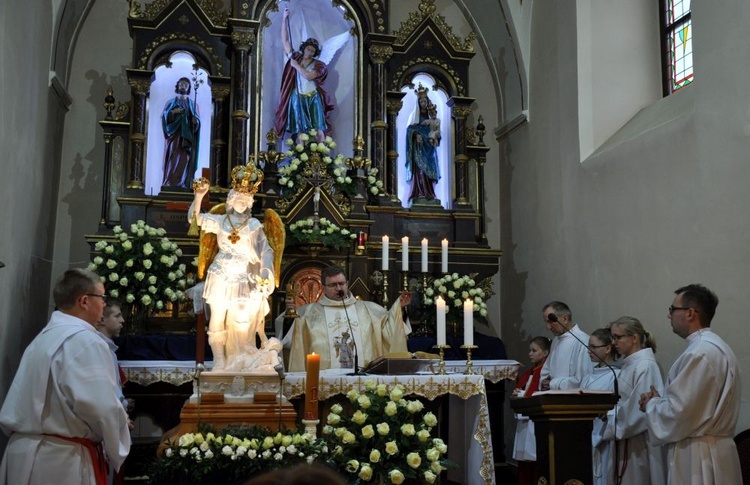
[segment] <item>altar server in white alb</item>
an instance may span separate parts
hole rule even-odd
[[[53,298],[59,311],[54,311],[48,324],[27,348],[0,412],[0,428],[10,437],[0,468],[0,484],[104,485],[107,479],[107,459],[117,471],[128,454],[131,443],[126,412],[117,396],[116,382],[108,347],[95,331],[95,325],[101,321],[106,299],[103,286],[97,275],[86,270],[72,269],[65,272],[54,287]]]
[[[688,346],[675,362],[668,373],[666,388],[663,395],[655,388],[641,396],[641,410],[645,412],[650,441],[668,445],[668,484],[698,484],[707,485],[740,484],[742,480],[739,458],[733,438],[740,410],[741,380],[738,362],[731,348],[709,328],[718,304],[718,297],[710,290],[702,285],[692,284],[675,290],[676,295],[669,309],[669,317],[674,333],[687,340]]]
[[[588,350],[584,343],[589,341],[589,335],[580,329],[572,320],[572,313],[567,304],[557,301],[553,301],[543,306],[543,318],[549,331],[556,335],[552,340],[549,356],[545,362],[541,372],[540,390],[563,390],[580,388],[581,379],[591,371],[593,366],[588,355]]]
[[[614,347],[609,328],[600,328],[592,332],[589,341],[589,354],[592,362],[595,366],[591,373],[584,377],[580,385],[581,389],[601,391],[614,391],[614,382],[620,370],[616,365],[615,361],[618,354]],[[593,485],[607,485],[613,483],[614,442],[601,439],[601,433],[606,424],[602,419],[596,418],[593,423],[592,440],[592,463]]]
[[[613,475],[614,483],[624,485],[662,485],[666,479],[665,461],[666,453],[662,446],[655,445],[648,440],[645,416],[638,410],[641,393],[651,388],[663,389],[663,382],[661,373],[654,356],[656,345],[655,340],[638,319],[624,315],[610,325],[611,337],[616,350],[623,357],[621,370],[617,378],[620,398],[614,409],[607,412],[601,438],[605,440],[614,441],[617,459]]]

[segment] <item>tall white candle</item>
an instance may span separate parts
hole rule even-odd
[[[441,243],[441,270],[442,274],[448,274],[448,239],[443,239]]]
[[[421,270],[424,274],[428,272],[428,242],[427,238],[423,238],[421,242]]]
[[[446,345],[446,324],[445,301],[440,295],[435,299],[436,311],[437,333],[437,345]]]
[[[382,238],[382,265],[381,267],[382,271],[389,271],[389,238],[386,234]]]
[[[409,237],[405,236],[401,238],[402,248],[402,271],[407,272],[409,271]]]
[[[463,307],[464,311],[464,345],[473,345],[473,300],[469,299],[465,299]]]

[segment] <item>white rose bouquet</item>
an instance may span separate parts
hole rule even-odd
[[[278,468],[292,466],[298,463],[311,463],[317,460],[318,456],[329,452],[324,441],[313,441],[310,435],[291,432],[270,434],[266,429],[259,427],[232,427],[219,432],[210,431],[182,434],[176,442],[171,442],[153,465],[149,475],[151,483],[188,483],[197,485],[223,483],[240,483],[251,476]]]
[[[305,171],[313,157],[320,157],[327,173],[330,177],[336,190],[341,193],[350,196],[356,194],[356,181],[348,173],[344,155],[340,153],[335,155],[332,154],[338,145],[330,136],[319,142],[315,140],[316,130],[311,130],[309,134],[304,132],[298,136],[298,143],[295,143],[291,137],[285,141],[287,149],[285,153],[286,157],[278,169],[279,173],[278,183],[282,194],[294,193],[302,185],[305,175]],[[377,195],[382,193],[383,182],[376,179],[378,171],[375,167],[365,171],[365,184],[368,194]]]
[[[320,243],[327,247],[331,247],[337,250],[345,248],[350,241],[356,239],[356,234],[352,233],[347,229],[341,228],[325,218],[320,218],[318,222],[318,230],[314,229],[314,221],[311,217],[293,223],[288,226],[288,232],[292,239],[298,243],[304,244],[309,243]]]
[[[460,276],[456,272],[433,280],[432,285],[427,287],[424,294],[424,303],[434,314],[435,304],[435,298],[441,294],[446,303],[446,321],[455,326],[463,323],[463,302],[467,299],[472,299],[474,306],[474,313],[486,318],[487,314],[487,301],[494,293],[492,289],[492,281],[488,278],[478,283],[474,280],[478,273]]]
[[[351,391],[346,395],[353,407],[353,412],[345,412],[343,406],[334,403],[322,429],[323,439],[327,441],[330,452],[328,460],[354,483],[385,483],[400,484],[407,480],[417,483],[439,483],[440,472],[455,465],[446,459],[447,445],[440,438],[433,436],[432,431],[437,424],[437,417],[431,412],[425,411],[423,402],[404,398],[404,389],[399,385],[392,387],[369,380],[365,382],[365,392]]]
[[[123,314],[130,308],[139,308],[146,309],[147,313],[154,310],[162,311],[174,302],[183,301],[186,284],[186,266],[178,262],[182,254],[182,250],[165,236],[166,232],[163,228],[152,228],[140,220],[131,225],[129,233],[119,226],[113,228],[114,241],[103,240],[96,243],[95,248],[96,254],[87,268],[98,274],[104,284],[107,295],[120,299],[125,307]]]

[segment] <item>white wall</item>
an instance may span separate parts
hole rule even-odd
[[[740,358],[745,375],[750,375],[750,361],[743,347],[750,331],[743,320],[748,292],[745,275],[749,264],[750,228],[747,182],[750,176],[750,100],[746,89],[750,63],[750,40],[742,32],[750,20],[750,3],[733,0],[717,10],[707,2],[693,2],[696,82],[682,92],[650,104],[593,154],[581,163],[578,58],[577,22],[576,1],[535,2],[531,26],[530,121],[502,143],[501,180],[510,188],[504,203],[502,226],[503,337],[512,357],[526,362],[526,341],[534,335],[548,334],[541,319],[541,305],[554,298],[568,302],[582,328],[589,332],[623,315],[636,316],[655,335],[658,345],[657,359],[665,374],[684,347],[684,341],[672,333],[666,313],[676,287],[697,281],[716,291],[721,301],[712,328],[730,342]],[[746,385],[738,431],[750,427]],[[607,85],[612,97],[618,97],[618,83]],[[609,22],[618,23],[617,17],[603,16],[598,22]]]
[[[0,259],[6,266],[0,270],[0,403],[4,399],[24,348],[47,322],[52,252],[51,239],[55,226],[53,207],[56,195],[56,180],[58,176],[54,155],[59,152],[59,135],[54,128],[62,123],[63,107],[50,91],[49,80],[50,39],[52,30],[52,6],[30,8],[28,2],[21,0],[8,0],[0,4],[0,65],[4,66],[0,78],[0,145],[2,152],[0,189]],[[0,435],[0,451],[4,448],[7,437]]]

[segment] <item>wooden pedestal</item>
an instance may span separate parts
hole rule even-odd
[[[605,413],[616,404],[618,396],[611,394],[546,394],[525,398],[514,398],[510,401],[512,409],[517,413],[528,416],[534,421],[537,453],[537,472],[540,483],[558,484],[573,483],[591,484],[593,480],[592,471],[592,449],[591,438],[593,419]]]
[[[232,425],[262,426],[274,431],[282,429],[297,430],[297,414],[292,404],[283,396],[278,395],[281,384],[276,375],[245,373],[204,372],[200,375],[199,382],[194,383],[195,394],[185,403],[180,414],[180,424],[163,435],[162,442],[157,451],[159,456],[168,443],[178,439],[182,434],[198,432],[200,423],[210,424],[218,430]]]

